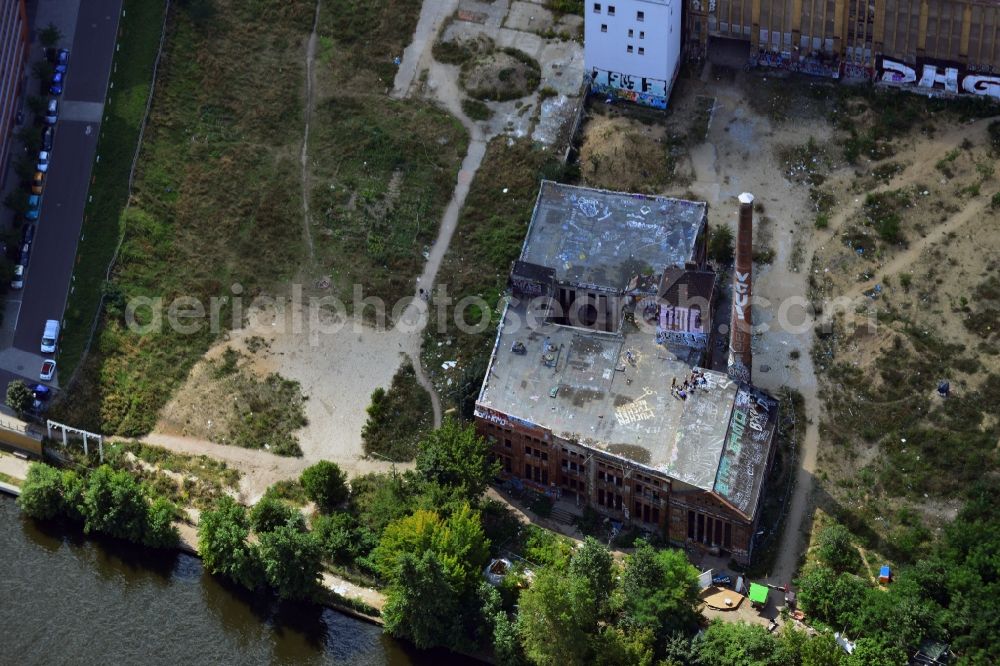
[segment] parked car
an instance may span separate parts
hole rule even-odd
[[[58,117],[58,100],[53,98],[49,100],[46,110],[46,114],[44,118],[44,122],[49,125],[53,125],[56,124]]]
[[[46,127],[42,134],[42,149],[45,151],[51,151],[54,138],[54,128],[50,126]]]
[[[28,224],[30,225],[24,225],[22,233],[22,245],[26,244],[30,245],[33,241],[33,238],[35,234],[35,225]]]
[[[48,169],[49,165],[49,151],[41,151],[38,156],[38,161],[36,167],[37,172],[46,173]]]
[[[50,94],[58,96],[62,94],[64,78],[64,73],[60,72],[57,72],[53,74],[50,84],[49,90]]]
[[[55,65],[55,72],[65,74],[68,68],[68,64],[69,50],[64,48],[57,51],[54,63]]]
[[[39,378],[44,381],[49,381],[53,379],[56,369],[56,362],[53,358],[44,360],[40,371]]]
[[[28,209],[25,214],[26,219],[33,221],[38,219],[40,210],[40,196],[36,194],[29,195],[28,204]]]
[[[22,264],[15,265],[14,274],[10,284],[11,288],[17,290],[22,289],[24,285],[25,266]]]
[[[40,347],[42,353],[55,353],[60,330],[60,322],[57,320],[46,320]]]
[[[40,195],[42,193],[44,185],[45,171],[36,171],[32,179],[31,190],[32,194]]]

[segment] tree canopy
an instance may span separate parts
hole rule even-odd
[[[490,480],[496,474],[496,466],[488,461],[488,447],[485,441],[476,434],[473,426],[464,426],[450,418],[445,420],[441,427],[428,433],[419,444],[416,465],[417,472],[424,478],[441,486],[459,489],[464,497],[475,498],[482,494]]]
[[[345,502],[349,495],[349,488],[347,484],[347,476],[338,465],[329,461],[322,460],[302,471],[300,482],[310,500],[316,503],[317,507],[324,512],[330,512]]]
[[[200,517],[198,530],[199,542],[199,551],[206,569],[209,573],[222,575],[250,589],[254,589],[264,582],[264,574],[257,548],[247,543],[250,531],[246,508],[227,495],[223,495],[216,502],[213,508],[202,512]]]

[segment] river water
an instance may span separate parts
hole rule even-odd
[[[455,655],[421,653],[384,635],[380,628],[324,608],[283,604],[231,587],[204,572],[199,559],[183,554],[167,554],[86,538],[81,533],[35,522],[22,515],[11,497],[0,496],[0,664],[239,664],[328,664],[391,665],[455,663]]]

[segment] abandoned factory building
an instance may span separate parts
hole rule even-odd
[[[765,480],[773,459],[777,403],[769,395],[725,374],[700,368],[713,347],[715,273],[706,266],[707,209],[705,203],[581,188],[543,181],[519,260],[512,267],[509,296],[475,412],[478,432],[488,439],[505,479],[534,491],[591,506],[613,520],[655,532],[674,542],[722,552],[745,564],[751,557]]]

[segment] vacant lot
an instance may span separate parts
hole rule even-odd
[[[243,315],[234,313],[234,296],[243,296],[244,315],[252,297],[288,294],[291,283],[304,283],[305,295],[351,295],[353,284],[388,301],[409,289],[422,261],[422,246],[433,238],[467,144],[464,130],[451,116],[419,102],[391,102],[385,95],[395,69],[392,60],[411,36],[421,4],[413,0],[395,0],[379,4],[345,0],[322,3],[313,50],[308,49],[317,5],[313,2],[262,0],[249,5],[229,0],[201,0],[172,6],[166,46],[125,225],[125,239],[110,284],[98,335],[69,402],[61,407],[62,419],[103,432],[136,435],[152,430],[160,410],[185,379],[196,394],[199,389],[188,376],[193,365]],[[177,296],[194,297],[209,310],[211,297],[219,297],[220,329],[181,334],[166,326],[138,336],[123,325],[127,304],[137,297],[163,298],[166,306]],[[314,83],[307,94],[307,57],[314,55]],[[302,158],[306,117],[311,118],[308,151]],[[344,390],[342,386],[319,386],[328,398]],[[280,394],[288,387],[279,377],[270,383]],[[140,322],[150,321],[149,307],[136,311]],[[304,221],[303,187],[311,209]],[[239,412],[253,413],[250,397]],[[313,345],[309,353],[325,353]]]

